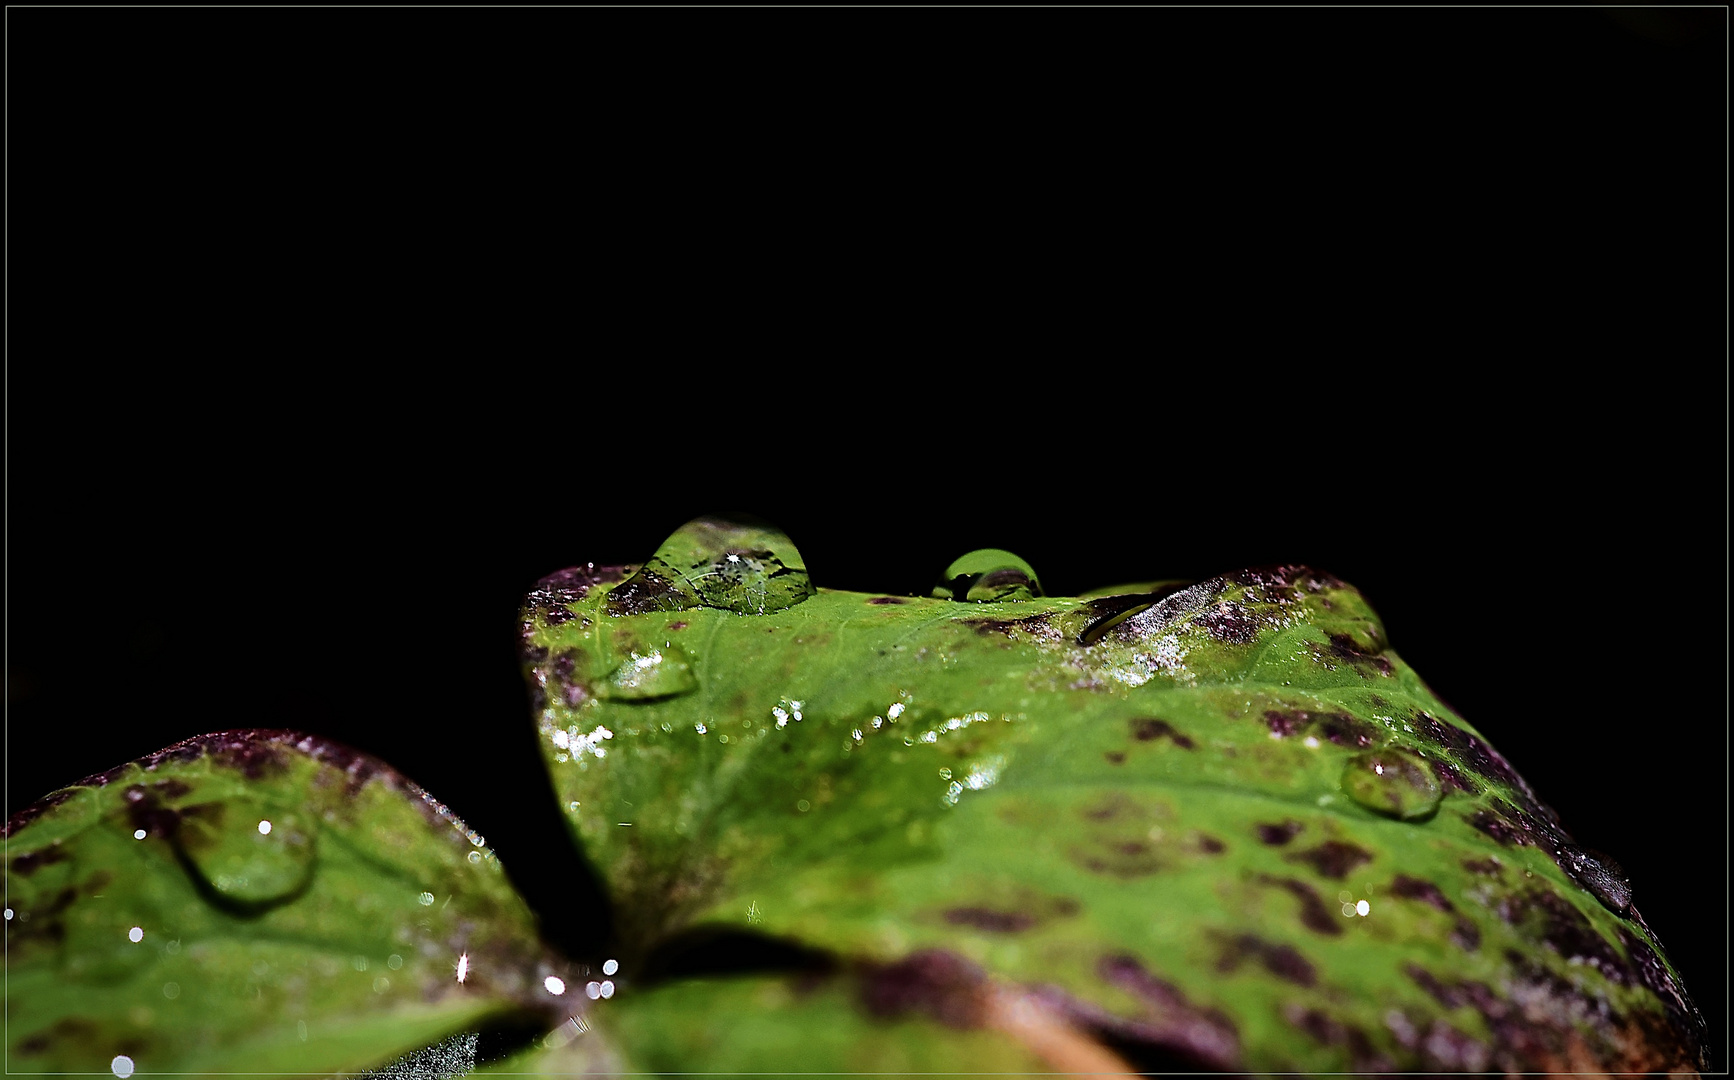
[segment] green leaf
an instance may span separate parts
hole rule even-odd
[[[411,1054],[394,1075],[461,1075],[474,1060],[475,1032],[503,1023],[555,1026],[579,1007],[579,993],[551,994],[550,976],[575,986],[581,981],[540,943],[533,916],[507,882],[493,853],[444,806],[379,761],[318,738],[286,732],[238,731],[195,738],[60,791],[11,819],[6,830],[7,1063],[10,1072],[282,1072],[315,1074],[380,1066]]]
[[[745,606],[685,591],[680,606],[661,602],[633,567],[584,567],[549,577],[525,606],[525,650],[543,751],[572,829],[612,896],[628,974],[719,933],[830,957],[829,988],[807,999],[765,975],[634,989],[628,976],[594,1016],[634,1061],[668,1069],[853,1068],[890,1023],[871,1008],[890,970],[927,1056],[965,1037],[935,1017],[967,1016],[963,1029],[1064,1069],[1083,1069],[1099,1051],[1141,1068],[1635,1070],[1702,1067],[1702,1023],[1612,861],[1580,848],[1508,763],[1388,648],[1382,624],[1355,589],[1325,574],[1290,566],[1084,598],[1041,598],[1028,564],[995,550],[970,557],[933,599],[817,591],[788,606]],[[794,550],[770,529],[704,547],[725,528],[699,521],[676,535],[686,581],[721,571],[732,549]],[[1028,585],[1002,602],[961,603],[988,573],[1012,567]],[[622,671],[662,671],[678,672],[652,692],[622,691]],[[712,1035],[720,1002],[753,1003],[729,1034]],[[805,1038],[822,1025],[847,1037]]]

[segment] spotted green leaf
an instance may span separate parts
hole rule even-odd
[[[954,564],[930,598],[813,590],[789,538],[757,522],[709,519],[671,537],[682,582],[727,578],[733,591],[710,600],[655,567],[585,565],[546,578],[524,608],[524,654],[544,754],[574,835],[608,887],[626,951],[621,990],[591,1017],[636,1067],[676,1070],[902,1068],[872,1047],[908,1044],[913,1060],[1040,1060],[1045,1068],[1215,1068],[1259,1071],[1702,1068],[1702,1023],[1612,860],[1580,848],[1514,769],[1390,650],[1381,622],[1352,586],[1301,566],[1245,571],[1210,580],[1043,599],[1032,569],[1004,551],[977,553]],[[709,940],[807,957],[799,973],[630,980]],[[769,575],[799,565],[803,587],[760,606],[734,597],[773,594]],[[738,569],[749,554],[768,579]]]
[[[276,1072],[307,1076],[382,1066],[385,1075],[462,1075],[473,1064],[477,1033],[499,1022],[556,1025],[574,1010],[570,970],[541,946],[533,916],[507,882],[491,851],[439,802],[380,762],[323,740],[287,732],[243,731],[194,738],[56,793],[9,821],[6,832],[7,1066],[10,1073]]]

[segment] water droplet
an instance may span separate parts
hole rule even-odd
[[[595,981],[591,981],[586,984],[585,989],[586,996],[592,1000],[598,999],[601,995],[601,984]]]
[[[352,959],[352,966],[356,972],[364,972],[368,970],[368,961],[366,957],[362,955],[355,955]]]
[[[750,515],[710,515],[689,521],[668,538],[636,574],[610,591],[607,604],[614,614],[635,614],[656,610],[669,611],[708,607],[744,614],[763,614],[791,608],[815,595],[804,561],[786,533]]]
[[[809,811],[811,807],[808,800],[802,799],[797,802],[796,806],[798,811],[804,813]]]
[[[938,773],[942,779],[950,780],[952,777],[952,770],[948,768],[941,768]]]
[[[175,840],[190,866],[224,901],[251,910],[285,901],[298,894],[311,878],[318,828],[315,817],[303,810],[266,809],[265,805],[246,796],[184,808]]]
[[[127,936],[130,941],[136,943],[140,942],[145,934],[141,927],[133,926],[128,931]]]
[[[563,980],[556,976],[550,975],[545,978],[544,983],[545,988],[551,995],[560,996],[564,994],[566,988]]]
[[[614,983],[610,980],[604,980],[600,985],[599,990],[601,997],[605,999],[612,998],[616,988]]]
[[[1355,907],[1357,914],[1364,917],[1370,915],[1370,905],[1367,900],[1363,899],[1356,902]]]
[[[435,897],[431,892],[424,891],[418,895],[418,902],[423,906],[430,906],[434,903]]]
[[[477,851],[470,851],[467,856],[468,861],[472,864],[479,864],[483,861],[481,853]]]
[[[1342,790],[1354,802],[1376,813],[1405,820],[1415,820],[1428,817],[1436,810],[1442,797],[1442,789],[1426,763],[1410,752],[1391,746],[1354,756],[1345,766],[1341,779]]]
[[[1624,915],[1629,909],[1632,897],[1632,887],[1622,868],[1618,863],[1602,853],[1566,845],[1561,852],[1562,867],[1591,892],[1608,908],[1618,914]]]
[[[14,910],[8,907],[4,909],[4,919],[7,921],[11,921],[14,917],[15,914]]]
[[[402,968],[403,964],[403,959],[401,955],[393,954],[388,957],[387,966],[392,970],[398,970]]]
[[[161,991],[164,997],[171,1000],[176,998],[180,995],[181,989],[177,983],[173,982],[168,982],[163,985]]]
[[[677,645],[641,652],[635,651],[596,686],[598,697],[619,701],[649,701],[669,698],[689,693],[698,687],[689,656]]]
[[[1356,913],[1355,905],[1345,902],[1340,905],[1341,914],[1345,917],[1354,917]]]
[[[602,969],[604,975],[611,976],[615,974],[619,969],[619,965],[617,961],[613,959],[609,959],[604,962]]]
[[[384,994],[390,987],[390,980],[384,976],[379,976],[374,979],[372,985],[373,991],[377,994]]]
[[[134,831],[133,836],[135,840],[144,840],[148,834],[145,829],[140,828]]]
[[[135,1064],[132,1058],[126,1055],[118,1055],[112,1059],[110,1066],[112,1073],[121,1080],[126,1080],[133,1075]]]
[[[1043,595],[1035,573],[1028,563],[1010,551],[989,548],[973,551],[957,559],[948,567],[930,594],[935,597],[974,602],[1011,602],[1026,601]]]

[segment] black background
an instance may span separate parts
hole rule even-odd
[[[785,526],[823,587],[923,593],[950,558],[979,545],[1017,550],[1059,595],[1124,580],[1208,576],[1249,564],[1306,561],[1357,584],[1383,616],[1396,650],[1522,770],[1580,841],[1614,854],[1711,1023],[1715,1065],[1726,1066],[1727,844],[1725,20],[1722,10],[800,10],[8,10],[9,345],[7,375],[7,807],[198,732],[248,726],[304,728],[389,759],[483,832],[572,951],[599,949],[607,919],[584,898],[535,754],[513,649],[518,598],[538,576],[574,562],[642,560],[683,519],[714,509],[747,509]]]

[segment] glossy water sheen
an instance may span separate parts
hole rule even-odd
[[[930,594],[935,597],[978,602],[1008,602],[1029,600],[1043,595],[1037,576],[1030,565],[1012,552],[992,548],[973,551],[954,561],[945,571]]]
[[[1342,779],[1342,789],[1354,802],[1377,813],[1407,820],[1423,819],[1433,814],[1442,799],[1442,788],[1425,761],[1413,753],[1393,747],[1355,756],[1345,764]]]

